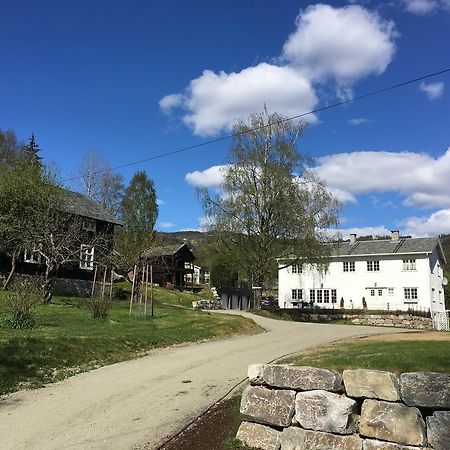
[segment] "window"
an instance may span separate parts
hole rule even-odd
[[[317,303],[322,303],[323,299],[323,291],[321,290],[317,290]]]
[[[394,288],[388,288],[388,295],[392,296],[393,294],[394,296]]]
[[[382,289],[378,289],[378,296],[382,296],[383,294],[383,293]]]
[[[375,296],[375,289],[371,289],[370,291],[370,295],[373,296]]]
[[[302,300],[303,296],[302,294],[302,290],[300,289],[292,289],[292,300]]]
[[[432,288],[432,302],[435,302],[436,301],[435,294],[435,290],[436,289]]]
[[[343,264],[343,271],[346,272],[355,272],[355,262],[353,261],[344,261]]]
[[[406,259],[408,260],[403,260],[403,271],[416,271],[416,260],[414,259]]]
[[[87,218],[83,218],[82,223],[82,229],[86,231],[91,231],[95,232],[96,230],[96,221],[95,219]]]
[[[367,261],[367,271],[379,271],[380,269],[379,261]]]
[[[337,291],[336,289],[332,289],[331,292],[331,299],[332,303],[337,303]]]
[[[324,303],[330,303],[330,291],[327,289],[323,291],[324,293]]]
[[[443,301],[443,298],[442,291],[439,291],[439,301],[442,305]]]
[[[80,249],[80,268],[82,269],[89,270],[93,270],[94,264],[94,247],[89,245],[81,244]]]
[[[302,265],[296,264],[294,264],[290,267],[292,267],[292,271],[293,275],[295,273],[302,273]]]
[[[42,257],[40,253],[34,249],[32,250],[34,251],[25,250],[24,253],[24,262],[34,264],[41,264],[42,260]]]
[[[315,290],[310,290],[310,300],[311,302],[315,302]]]
[[[416,288],[404,288],[404,299],[407,300],[417,300],[418,298],[418,289]]]

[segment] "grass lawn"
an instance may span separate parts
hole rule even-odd
[[[362,368],[392,371],[398,374],[403,372],[418,371],[450,372],[450,333],[433,332],[408,334],[407,335],[397,334],[380,337],[373,337],[341,342],[307,351],[295,356],[284,359],[281,363],[322,367],[338,370]]]
[[[106,322],[93,321],[82,299],[62,297],[56,297],[52,305],[40,305],[34,310],[38,327],[32,330],[24,331],[0,328],[0,395],[25,387],[38,387],[45,383],[59,380],[70,375],[97,367],[137,357],[152,349],[182,343],[246,333],[256,333],[262,331],[254,322],[241,317],[206,313],[157,303],[155,307],[155,317],[146,319],[134,316],[130,319],[128,315],[128,301],[115,301]],[[177,304],[187,302],[189,295],[157,290],[155,300]],[[8,310],[5,293],[0,292],[0,318],[8,315]]]

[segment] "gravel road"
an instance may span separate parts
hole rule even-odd
[[[41,389],[16,392],[0,401],[0,432],[2,449],[46,449],[152,449],[226,394],[233,386],[245,377],[248,364],[268,362],[284,355],[348,337],[392,332],[392,329],[360,326],[313,324],[278,321],[240,312],[243,316],[250,317],[268,331],[259,335],[238,337],[158,350],[148,356],[105,367],[72,377]]]

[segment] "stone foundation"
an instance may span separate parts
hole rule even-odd
[[[393,373],[371,370],[345,370],[343,374],[325,369],[276,365],[250,365],[248,372],[250,384],[242,395],[241,412],[245,418],[237,433],[237,438],[250,447],[265,450],[425,450],[450,450],[450,374],[440,374],[428,372],[405,373],[398,377]]]

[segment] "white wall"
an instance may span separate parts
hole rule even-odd
[[[438,271],[439,257],[436,249],[432,255],[395,255],[372,257],[347,257],[333,258],[325,274],[321,273],[311,265],[304,265],[302,274],[292,273],[291,267],[279,269],[279,308],[292,308],[292,289],[302,289],[303,301],[310,302],[310,290],[329,289],[331,298],[331,289],[337,289],[337,303],[317,303],[317,298],[314,305],[325,308],[340,308],[341,298],[344,298],[344,308],[363,308],[362,297],[366,300],[368,309],[401,310],[413,309],[439,311],[445,309],[442,282],[442,267]],[[418,302],[407,304],[408,300],[404,299],[404,287],[418,288]],[[416,271],[403,271],[403,259],[416,259]],[[380,260],[380,271],[367,272],[367,260]],[[343,261],[355,261],[355,272],[343,272]],[[432,288],[435,289],[435,302],[432,301]],[[371,296],[371,290],[375,290],[375,295]],[[393,289],[393,293],[389,293],[389,288]]]

